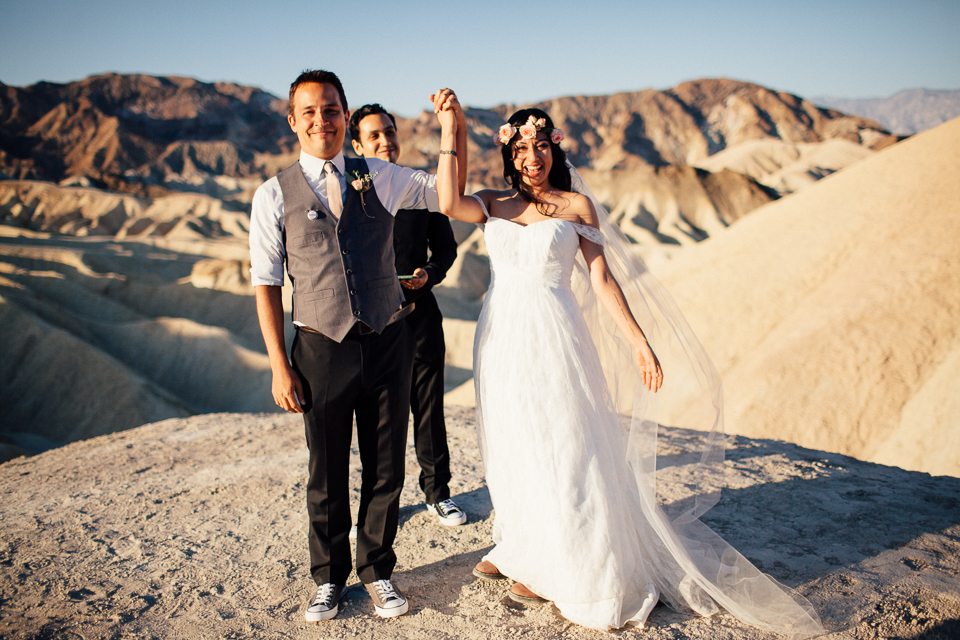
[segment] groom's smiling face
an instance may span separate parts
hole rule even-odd
[[[288,121],[293,131],[297,133],[302,150],[315,157],[327,160],[334,158],[340,151],[344,142],[347,120],[349,112],[343,110],[337,89],[332,84],[305,83],[296,89],[292,114],[288,116]]]

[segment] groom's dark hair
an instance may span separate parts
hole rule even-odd
[[[301,86],[308,83],[329,84],[336,88],[340,98],[341,106],[344,111],[348,111],[348,105],[342,85],[338,77],[332,72],[324,70],[304,70],[290,86],[288,105],[288,115],[295,116],[293,109],[294,97],[297,89]]]
[[[396,120],[394,116],[383,108],[379,103],[364,105],[352,113],[348,126],[351,139],[359,142],[359,138],[360,134],[359,127],[360,122],[367,116],[377,114],[383,114],[389,117],[395,128],[396,126]]]

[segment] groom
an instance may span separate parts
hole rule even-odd
[[[333,619],[351,567],[348,473],[352,425],[355,417],[362,465],[376,478],[363,527],[358,533],[356,571],[381,617],[400,616],[408,610],[407,599],[389,581],[397,559],[392,548],[397,529],[403,476],[413,348],[404,318],[413,307],[405,304],[395,268],[392,238],[394,216],[400,208],[439,208],[435,176],[375,159],[346,159],[342,151],[349,112],[342,84],[334,73],[320,70],[303,72],[290,87],[288,121],[302,146],[299,161],[258,187],[252,204],[250,238],[252,280],[255,290],[258,316],[272,370],[272,394],[279,407],[303,415],[309,453],[307,495],[311,573],[318,588],[305,613],[306,621]],[[290,359],[285,352],[281,294],[285,267],[293,288],[293,316],[296,332]],[[453,92],[445,89],[438,93],[462,121],[462,111]],[[465,150],[466,135],[457,137],[454,149],[443,149],[441,154]]]

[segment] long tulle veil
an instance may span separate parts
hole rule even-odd
[[[591,286],[587,265],[579,253],[571,282],[603,364],[612,409],[623,418],[625,455],[634,476],[647,531],[641,537],[645,556],[657,578],[662,601],[677,610],[691,610],[705,616],[717,612],[717,604],[748,624],[795,638],[803,638],[825,633],[814,610],[805,599],[761,572],[699,519],[719,500],[724,471],[723,397],[720,376],[672,298],[631,250],[629,242],[573,166],[568,163],[574,191],[589,197],[598,215],[606,261],[624,293],[632,311],[663,366],[665,384],[657,395],[644,388],[630,347],[610,315],[602,307]],[[660,424],[683,427],[690,436],[687,455],[696,471],[686,483],[696,483],[695,495],[678,506],[661,507],[657,492],[657,438]]]

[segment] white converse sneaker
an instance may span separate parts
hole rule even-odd
[[[436,503],[428,503],[426,506],[429,511],[438,516],[440,523],[446,526],[454,526],[461,525],[467,522],[467,515],[450,498]]]
[[[405,597],[393,586],[389,580],[383,579],[364,585],[370,596],[373,601],[377,615],[388,618],[403,615],[408,611],[408,603]]]
[[[318,622],[331,619],[337,615],[338,611],[338,605],[344,586],[332,583],[326,583],[319,586],[315,596],[306,610],[305,615],[306,622]]]
[[[358,535],[358,527],[357,525],[353,525],[350,530],[349,534],[348,534],[350,539],[352,540],[356,540]]]

